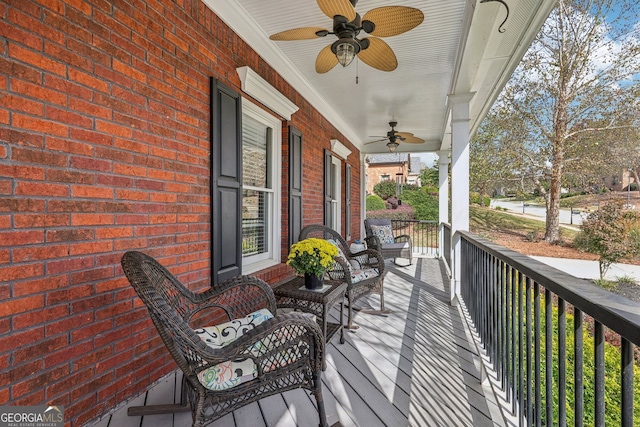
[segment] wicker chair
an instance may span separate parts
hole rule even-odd
[[[375,292],[380,295],[380,310],[359,310],[364,313],[384,315],[390,312],[384,308],[384,299],[383,284],[385,273],[384,260],[378,251],[370,249],[355,253],[351,252],[349,246],[339,233],[328,227],[321,225],[309,225],[302,229],[299,236],[299,240],[311,237],[334,241],[343,255],[336,258],[336,262],[333,268],[327,272],[329,278],[347,283],[346,295],[348,302],[348,329],[358,329],[353,323],[353,305],[361,298]],[[357,274],[358,271],[372,272],[373,276],[364,277]]]
[[[411,237],[407,234],[401,235],[393,235],[393,230],[391,220],[387,219],[373,219],[369,218],[364,220],[365,229],[366,235],[365,240],[368,247],[378,250],[386,260],[388,258],[393,258],[393,262],[396,263],[396,258],[405,258],[409,260],[409,265],[412,265],[412,254],[413,250]],[[390,238],[388,242],[383,242],[374,232],[372,227],[388,227],[391,232]]]
[[[183,373],[183,387],[192,412],[193,426],[201,427],[245,405],[274,394],[297,388],[309,389],[315,396],[321,427],[327,427],[327,422],[321,388],[321,372],[324,348],[322,332],[315,322],[299,313],[281,314],[266,320],[220,348],[212,348],[191,328],[200,328],[213,320],[218,323],[240,318],[264,307],[276,314],[275,298],[269,285],[255,277],[239,276],[200,293],[193,293],[178,281],[171,273],[152,258],[140,252],[130,251],[123,256],[122,265],[127,278],[147,307],[151,318],[165,345]],[[224,389],[213,390],[203,385],[202,374],[213,368],[213,372],[219,372],[219,368],[230,363],[246,363],[251,359],[254,377]]]

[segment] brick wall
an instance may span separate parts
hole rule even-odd
[[[0,177],[0,376],[0,405],[32,405],[49,403],[65,406],[67,425],[80,426],[143,390],[154,381],[175,368],[118,264],[124,251],[137,248],[156,257],[192,289],[210,285],[210,234],[208,77],[212,75],[240,92],[236,67],[248,65],[300,107],[290,123],[304,134],[304,224],[322,222],[322,151],[336,138],[352,149],[353,193],[359,195],[361,173],[356,149],[199,0],[34,1],[18,0],[0,3]],[[255,274],[273,283],[292,273],[283,265]],[[359,230],[359,197],[353,196],[353,230]],[[283,168],[283,206],[286,202],[287,175]],[[288,240],[283,223],[283,255]],[[288,151],[283,146],[283,166]]]

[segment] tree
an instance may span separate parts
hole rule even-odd
[[[531,179],[546,201],[546,225],[545,240],[554,243],[559,241],[559,214],[561,189],[569,180],[575,182],[589,180],[584,173],[595,174],[612,155],[609,149],[623,129],[633,128],[637,117],[639,95],[640,43],[637,33],[638,12],[640,8],[640,0],[558,0],[558,4],[550,16],[497,101],[497,110],[507,110],[508,114],[497,114],[492,117],[510,117],[510,122],[502,122],[504,139],[516,146],[523,142],[527,147],[523,152],[523,162],[520,166],[521,177]],[[511,150],[500,151],[501,155]]]
[[[434,167],[428,167],[422,169],[419,174],[420,182],[422,186],[437,187],[439,186],[439,172],[438,168]]]
[[[613,201],[603,205],[596,211],[591,213],[582,224],[582,230],[577,242],[589,252],[599,255],[599,266],[600,278],[603,279],[610,265],[624,258],[640,255],[640,216],[635,210],[623,209],[621,201]]]

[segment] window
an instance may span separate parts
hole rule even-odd
[[[281,121],[246,100],[243,104],[242,127],[243,159],[242,182],[242,241],[243,273],[250,273],[280,262],[280,181]]]
[[[390,181],[390,175],[388,174],[384,174],[380,175],[380,180],[381,182],[385,182]]]

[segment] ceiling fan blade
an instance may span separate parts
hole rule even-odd
[[[375,30],[369,34],[379,37],[388,37],[404,33],[414,28],[424,21],[424,12],[414,8],[401,6],[388,6],[372,9],[363,16],[362,20],[369,20],[375,24]]]
[[[363,145],[366,145],[380,142],[385,141],[389,138],[384,138],[382,139],[376,140],[364,143]]]
[[[409,143],[423,143],[426,141],[425,140],[415,137],[412,133],[402,132],[396,132],[396,135],[401,137],[402,139],[403,137],[402,142]]]
[[[387,43],[380,39],[373,37],[367,37],[366,40],[369,40],[370,44],[368,48],[361,50],[358,54],[358,58],[371,67],[384,71],[392,71],[396,69],[398,64],[397,59],[393,51]]]
[[[269,38],[272,40],[281,41],[304,40],[317,38],[319,37],[315,32],[322,31],[327,31],[321,27],[302,27],[288,30],[273,34]]]
[[[329,71],[339,63],[336,56],[331,50],[331,45],[332,44],[328,45],[320,51],[317,57],[315,65],[316,71],[318,73],[325,73]]]
[[[356,16],[355,8],[354,7],[349,0],[317,0],[318,5],[322,12],[330,18],[333,19],[335,15],[340,15],[345,17],[350,22],[354,20]]]

